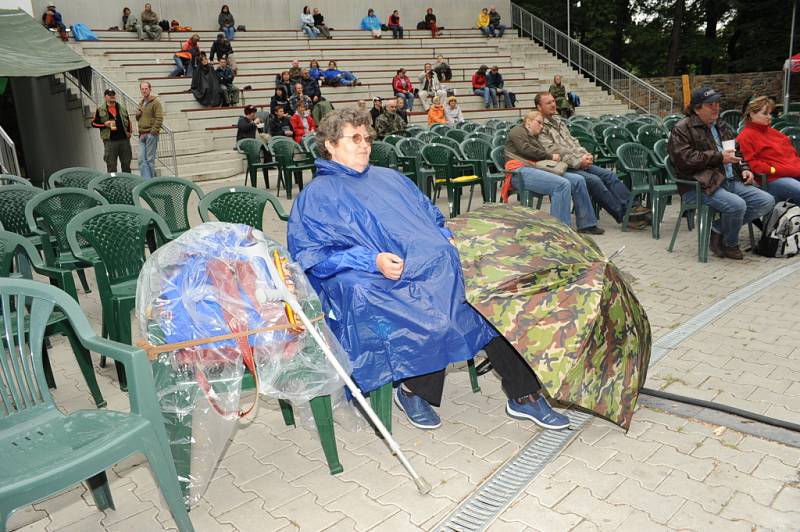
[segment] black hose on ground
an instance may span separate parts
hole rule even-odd
[[[714,410],[740,417],[761,423],[795,432],[800,433],[800,425],[786,421],[754,413],[734,407],[710,401],[693,398],[674,394],[667,392],[646,388],[642,388],[639,393],[642,394],[677,402]]]

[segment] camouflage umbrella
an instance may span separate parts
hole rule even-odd
[[[528,208],[494,204],[487,205],[450,221],[449,227],[455,235],[465,276],[468,301],[512,343],[533,369],[550,395],[560,401],[588,409],[628,429],[638,394],[645,381],[651,346],[650,326],[644,310],[625,282],[616,266],[607,260],[592,241],[583,238],[554,218]]]

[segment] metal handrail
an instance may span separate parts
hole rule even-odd
[[[93,67],[89,67],[91,71],[91,76],[80,75],[80,71],[65,72],[65,81],[69,81],[79,93],[82,106],[84,98],[90,101],[95,107],[104,101],[104,92],[109,89],[114,90],[116,94],[116,99],[122,103],[128,110],[129,114],[133,115],[140,104],[105,75]],[[176,152],[174,132],[166,125],[162,124],[157,148],[156,165],[160,175],[179,177]],[[132,134],[134,138],[138,137],[138,122],[133,118],[131,122]]]
[[[639,109],[645,112],[662,116],[672,113],[674,104],[672,97],[627,71],[516,4],[511,3],[512,24],[524,34],[540,43],[579,71],[584,73],[611,93],[622,99],[631,107]]]
[[[16,153],[15,144],[8,134],[0,126],[0,173],[10,174],[21,177],[18,159]]]

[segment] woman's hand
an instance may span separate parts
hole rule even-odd
[[[556,153],[554,153],[551,157],[552,160],[557,162],[561,161],[561,157],[560,154]]]
[[[399,280],[403,271],[404,263],[402,258],[392,253],[385,252],[383,253],[379,253],[376,258],[376,265],[381,274],[385,277],[391,280]]]

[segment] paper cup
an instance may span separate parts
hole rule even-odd
[[[735,150],[735,140],[725,140],[727,141],[722,141],[723,152],[724,151]]]

